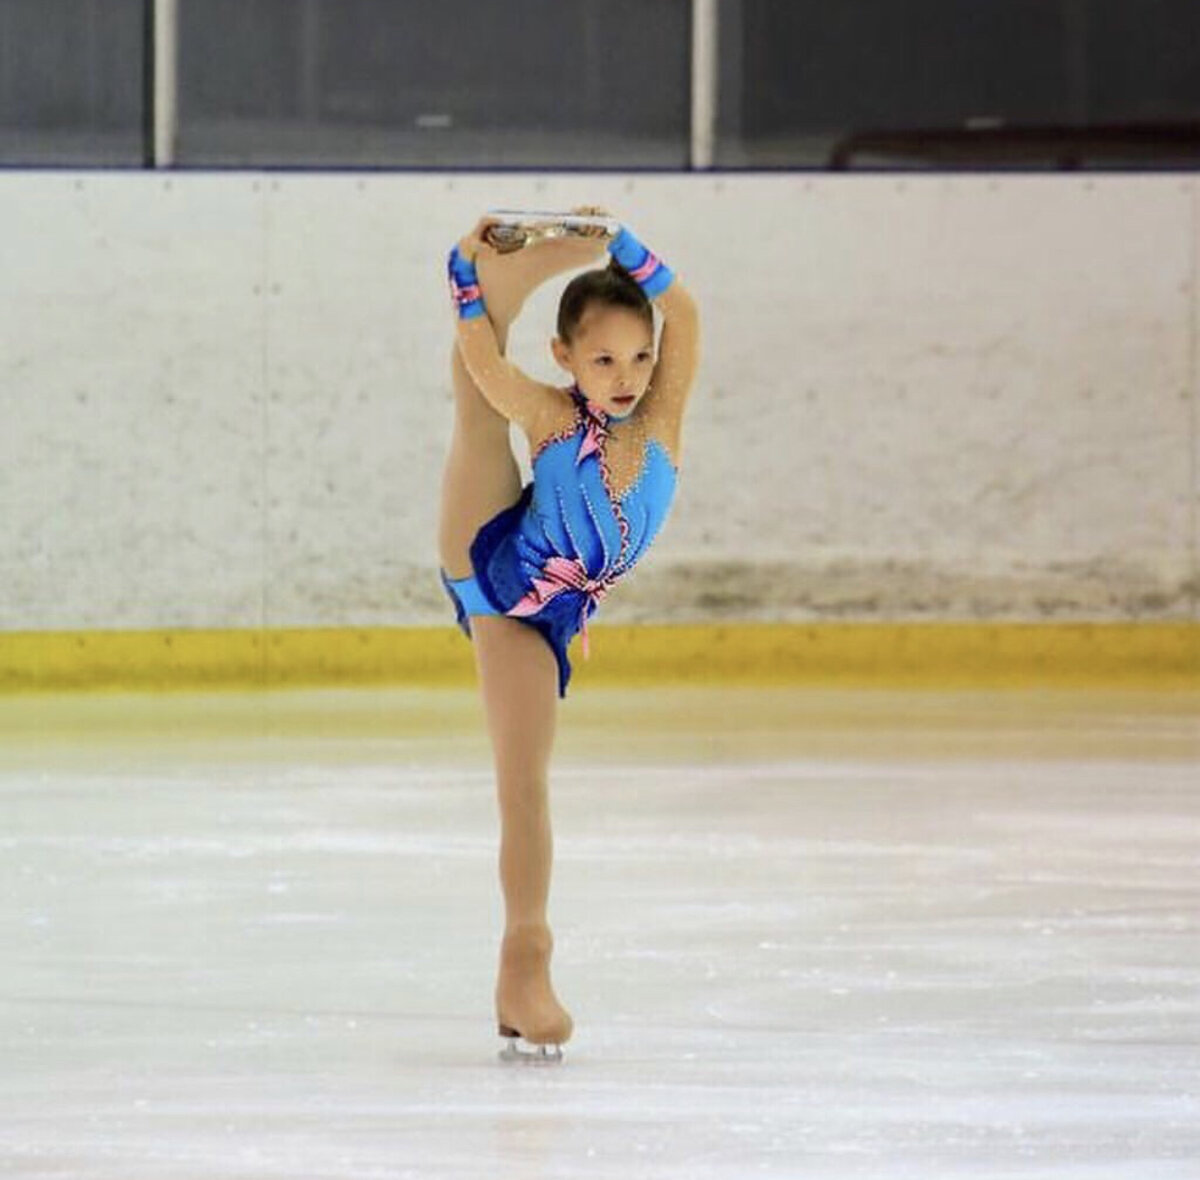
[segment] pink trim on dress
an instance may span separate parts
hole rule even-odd
[[[586,417],[586,427],[576,459],[576,466],[582,463],[585,458],[592,454],[597,454],[603,460],[603,445],[609,437],[606,413],[588,402],[588,413]]]
[[[588,621],[588,608],[593,601],[597,604],[603,600],[615,579],[611,574],[591,579],[581,559],[551,556],[547,561],[541,575],[533,579],[532,589],[505,614],[512,617],[526,617],[538,614],[546,604],[563,592],[574,590],[580,592],[584,597],[581,615],[582,650],[585,659],[589,658]]]

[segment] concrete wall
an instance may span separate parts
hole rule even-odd
[[[0,630],[435,623],[449,617],[436,575],[435,526],[441,462],[452,416],[446,365],[452,329],[443,276],[445,249],[485,206],[560,207],[589,201],[609,205],[675,266],[695,290],[705,318],[705,360],[685,437],[684,472],[675,511],[651,557],[605,605],[604,619],[1007,618],[1197,618],[1198,400],[1197,357],[1200,182],[1188,177],[535,176],[0,173]],[[554,379],[547,348],[557,288],[535,298],[513,336],[513,356],[535,375]]]

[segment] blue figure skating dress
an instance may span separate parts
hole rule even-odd
[[[468,636],[470,615],[503,615],[521,620],[539,631],[552,648],[559,666],[559,696],[565,696],[572,670],[566,651],[575,633],[582,632],[584,657],[588,654],[587,621],[613,585],[635,565],[658,534],[673,500],[678,475],[663,444],[654,438],[646,440],[641,470],[632,486],[618,495],[614,492],[606,457],[611,418],[575,388],[570,391],[576,410],[574,425],[540,444],[532,459],[533,478],[516,502],[481,527],[469,550],[475,576],[451,581],[442,570],[442,579],[456,610],[458,624]]]

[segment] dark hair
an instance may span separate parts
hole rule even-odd
[[[654,325],[653,311],[648,297],[625,270],[614,261],[605,269],[588,271],[575,277],[567,286],[560,300],[557,319],[557,334],[565,342],[570,342],[588,308],[594,304],[630,310],[642,316],[652,332]]]

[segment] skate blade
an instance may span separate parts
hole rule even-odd
[[[483,239],[500,253],[510,253],[539,241],[562,238],[582,238],[593,236],[598,230],[606,237],[615,237],[620,229],[620,223],[614,218],[551,212],[539,212],[512,210],[491,210],[488,216],[497,219],[484,230]]]
[[[564,1060],[561,1046],[557,1044],[535,1044],[525,1041],[516,1030],[501,1025],[500,1034],[508,1042],[498,1055],[500,1060],[507,1064],[533,1065],[538,1066],[559,1064]]]
[[[584,215],[565,212],[500,209],[490,209],[487,215],[502,226],[565,234],[582,234],[592,230],[602,230],[609,236],[615,237],[620,232],[620,222],[616,218],[600,215]]]

